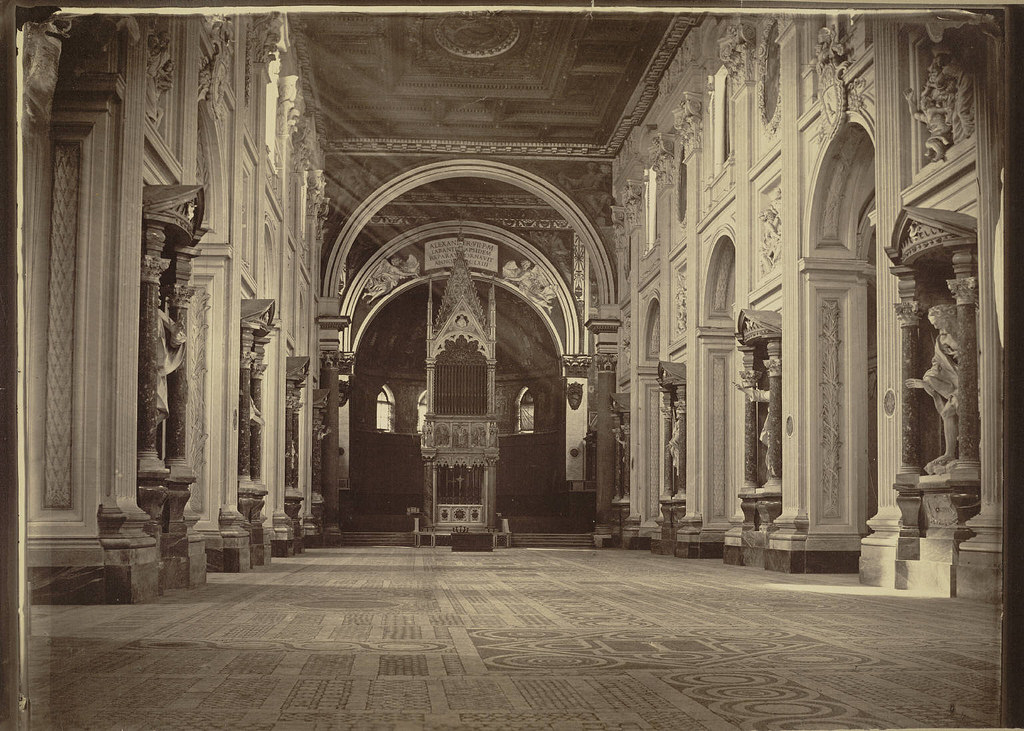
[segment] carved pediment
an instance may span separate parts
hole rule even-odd
[[[270,299],[242,299],[241,304],[241,322],[248,325],[258,332],[268,333],[273,327],[276,300]]]
[[[658,372],[658,378],[659,384],[663,387],[685,385],[686,381],[686,364],[668,361],[659,361]]]
[[[204,186],[198,185],[147,185],[143,187],[142,216],[144,225],[162,224],[166,238],[176,247],[196,245],[205,232],[201,225],[204,218],[205,198]]]
[[[290,381],[302,382],[307,376],[310,363],[310,358],[307,356],[288,356],[286,360],[286,378]]]
[[[782,324],[781,313],[765,310],[742,309],[737,322],[737,340],[746,345],[751,345],[773,339],[782,339]]]
[[[886,252],[895,265],[912,265],[923,259],[947,259],[955,248],[977,246],[977,220],[970,215],[948,210],[911,207],[905,207],[896,220],[891,246],[886,247]]]
[[[630,407],[630,392],[617,392],[612,394],[611,393],[612,406],[612,410],[618,412],[629,413]]]
[[[314,389],[312,403],[314,409],[322,409],[326,408],[329,391],[326,387],[322,389]]]

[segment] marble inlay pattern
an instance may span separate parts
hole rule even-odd
[[[508,549],[496,554],[453,554],[449,550],[396,548],[315,550],[244,574],[211,574],[205,587],[167,592],[157,604],[136,606],[41,606],[33,609],[30,663],[33,729],[451,729],[666,730],[981,727],[995,725],[998,694],[998,621],[996,608],[960,600],[933,598],[861,586],[849,575],[766,576],[763,571],[626,551]]]

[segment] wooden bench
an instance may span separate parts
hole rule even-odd
[[[451,550],[454,552],[465,552],[472,551],[493,552],[493,537],[491,533],[471,532],[452,532],[451,537]]]

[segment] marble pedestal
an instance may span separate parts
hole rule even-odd
[[[160,595],[160,556],[155,540],[148,535],[121,538],[89,539],[29,539],[27,555],[27,576],[32,604],[132,604],[153,601]]]
[[[684,526],[679,529],[676,534],[675,556],[679,558],[700,559],[722,559],[724,554],[725,531],[713,529],[696,529],[692,526]]]
[[[233,531],[224,531],[205,535],[206,572],[217,573],[234,573],[251,570],[250,545],[250,536],[248,531],[240,528]]]

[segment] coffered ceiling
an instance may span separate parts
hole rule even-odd
[[[656,94],[658,78],[695,19],[660,13],[622,14],[595,13],[483,12],[436,15],[306,14],[293,16],[293,36],[329,153],[470,151],[513,154],[613,155]]]

